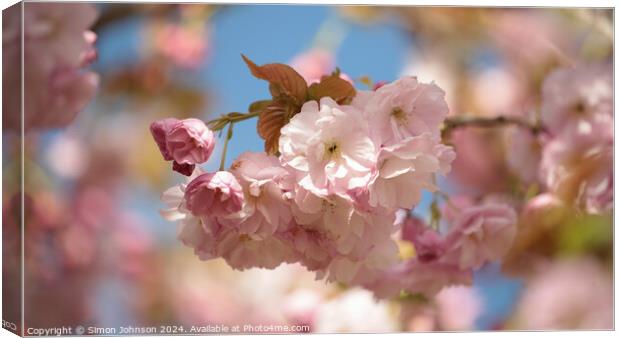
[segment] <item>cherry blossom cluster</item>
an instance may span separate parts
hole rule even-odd
[[[558,69],[549,75],[543,84],[543,102],[541,110],[542,122],[548,132],[541,154],[540,173],[541,179],[554,197],[571,207],[591,213],[608,212],[613,206],[613,71],[610,64],[587,64],[572,68]]]
[[[96,21],[97,11],[93,4],[85,4],[26,3],[23,12],[23,24],[21,20],[21,7],[15,6],[7,11],[3,44],[7,60],[3,67],[3,74],[10,80],[2,82],[6,93],[12,93],[12,97],[20,97],[21,87],[21,69],[18,65],[23,66],[24,106],[24,124],[26,129],[33,127],[59,127],[69,124],[94,96],[99,79],[97,74],[85,69],[96,57],[94,46],[96,34],[88,29]],[[11,128],[19,129],[21,113],[21,100],[13,100],[5,105],[7,122]],[[23,65],[21,61],[22,56],[22,37],[23,39]]]
[[[239,156],[227,171],[205,172],[195,165],[206,162],[214,151],[214,133],[198,119],[179,120],[171,118],[153,122],[151,132],[165,160],[172,161],[174,170],[189,176],[188,181],[167,190],[162,198],[169,208],[161,212],[167,220],[180,221],[179,239],[203,259],[223,258],[234,269],[257,267],[272,269],[283,263],[299,263],[328,281],[362,286],[374,291],[377,297],[394,297],[404,290],[413,294],[434,294],[447,284],[470,284],[472,270],[491,260],[497,260],[505,253],[516,232],[516,212],[504,205],[484,205],[458,211],[447,234],[426,226],[406,214],[420,201],[423,191],[436,192],[438,178],[447,174],[456,155],[450,146],[442,144],[440,129],[448,112],[444,91],[434,84],[421,83],[414,77],[405,77],[372,91],[358,91],[349,104],[338,103],[329,96],[307,101],[280,130],[278,148],[275,154],[246,152]],[[415,255],[403,256],[403,248],[408,246],[415,250]]]

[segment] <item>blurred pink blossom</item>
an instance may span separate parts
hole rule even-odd
[[[392,316],[387,302],[377,302],[368,291],[357,289],[352,289],[339,295],[327,302],[321,304],[316,313],[315,330],[320,333],[340,333],[344,332],[365,333],[377,333],[392,332],[397,330],[397,323],[394,317]]]
[[[448,259],[454,259],[462,269],[472,268],[476,269],[480,267],[487,261],[496,261],[502,258],[508,251],[516,235],[517,227],[517,218],[514,209],[502,204],[489,204],[467,208],[462,211],[456,219],[447,237],[448,247]]]
[[[571,68],[558,69],[552,72],[544,81],[542,92],[542,100],[541,117],[544,126],[556,136],[564,132],[573,133],[575,129],[586,130],[601,128],[607,134],[612,133],[613,119],[613,110],[612,67],[608,64],[586,64]]]
[[[33,127],[51,128],[64,126],[71,122],[94,96],[99,80],[97,74],[82,69],[92,61],[94,33],[87,31],[98,15],[93,4],[28,3],[24,7],[24,62],[23,67],[24,73],[23,82],[25,99],[24,110],[24,125],[27,130]],[[9,65],[20,65],[20,28],[5,26],[8,33],[3,37],[6,61],[3,65],[3,75],[8,80],[3,82],[5,93],[13,92],[12,97],[20,98],[21,76],[20,68]],[[4,118],[9,128],[17,129],[20,124],[20,104],[7,104]],[[10,14],[7,18],[8,25],[18,25],[20,21],[13,21]]]
[[[201,26],[185,26],[178,24],[167,24],[162,27],[157,27],[154,36],[154,45],[156,50],[164,56],[180,66],[190,68],[197,68],[208,57],[210,40],[207,27]]]
[[[318,292],[308,289],[298,289],[289,294],[285,299],[282,305],[283,312],[288,321],[294,325],[309,325],[312,327],[315,321],[316,315],[318,308],[324,299]]]
[[[482,313],[483,309],[483,301],[475,288],[464,286],[451,286],[443,289],[435,296],[435,300],[437,311],[438,322],[442,330],[451,331],[463,331],[475,329],[475,322]]]
[[[557,195],[570,205],[574,205],[594,213],[601,212],[611,209],[613,202],[613,137],[609,124],[595,125],[597,129],[572,129],[565,131],[561,136],[554,139],[544,146],[540,171],[541,179],[546,185],[550,191]]]
[[[305,79],[308,84],[319,82],[322,76],[330,74],[335,69],[335,61],[332,53],[324,49],[315,48],[296,56],[290,63],[293,68]]]
[[[594,260],[587,258],[574,258],[566,260],[560,260],[527,282],[525,291],[517,307],[515,318],[523,329],[530,330],[608,330],[613,329],[613,281],[611,273],[607,271]]]

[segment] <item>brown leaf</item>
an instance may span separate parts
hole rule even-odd
[[[356,94],[355,88],[347,81],[339,77],[338,73],[323,77],[319,83],[312,84],[308,90],[309,98],[319,101],[323,97],[330,97],[340,104],[346,104],[350,102]]]
[[[259,66],[242,54],[243,61],[245,61],[251,72],[256,77],[268,81],[270,84],[270,90],[274,98],[285,95],[295,99],[300,104],[305,101],[307,94],[307,86],[304,78],[288,65],[277,63],[267,64]]]
[[[269,154],[277,154],[279,147],[278,143],[280,135],[280,131],[283,126],[287,124],[290,119],[295,113],[299,111],[299,107],[287,105],[281,102],[273,102],[272,104],[265,108],[259,116],[257,126],[258,135],[265,140],[265,151]]]

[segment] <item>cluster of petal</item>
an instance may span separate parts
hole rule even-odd
[[[353,105],[362,106],[363,111],[373,128],[372,134],[381,144],[386,145],[392,144],[411,136],[418,136],[424,133],[429,133],[435,136],[439,136],[439,128],[448,113],[448,107],[443,90],[433,83],[429,84],[419,82],[416,77],[404,77],[394,82],[383,86],[370,94],[363,92],[359,100],[353,102]]]
[[[611,209],[613,201],[613,103],[612,70],[609,64],[590,64],[579,66],[573,69],[561,69],[554,72],[545,80],[543,91],[543,101],[542,118],[545,128],[551,131],[552,136],[543,147],[539,172],[539,178],[551,192],[569,205],[591,213],[603,212]]]
[[[456,155],[451,147],[441,144],[439,128],[448,111],[443,91],[433,84],[421,84],[414,78],[405,78],[371,92],[360,92],[351,105],[339,104],[329,97],[307,102],[301,108],[281,130],[278,156],[247,152],[240,155],[226,172],[202,175],[197,168],[187,184],[177,187],[171,213],[181,222],[180,239],[203,259],[224,258],[232,268],[243,269],[253,267],[274,268],[282,263],[298,262],[327,281],[364,286],[375,291],[376,296],[394,295],[401,291],[437,293],[444,285],[470,282],[471,271],[451,262],[447,263],[438,259],[446,253],[426,254],[405,262],[400,262],[398,245],[394,237],[402,224],[396,217],[400,208],[410,209],[418,203],[423,190],[435,192],[437,176],[447,174]],[[202,134],[173,119],[166,119],[153,124],[151,129],[165,159],[188,163],[199,163],[194,155]],[[490,220],[484,219],[461,232],[487,235]],[[449,249],[445,239],[437,239],[445,249]],[[494,256],[486,250],[481,256]]]
[[[99,81],[98,75],[83,68],[94,60],[96,53],[93,46],[97,36],[87,29],[96,21],[97,13],[95,5],[87,4],[32,3],[24,5],[23,30],[18,6],[8,11],[4,25],[6,33],[3,40],[7,62],[3,62],[3,74],[9,81],[3,81],[5,93],[20,90],[21,76],[20,68],[11,66],[21,64],[21,40],[23,32],[24,65],[23,83],[25,96],[24,115],[24,124],[26,129],[37,127],[53,128],[65,126],[73,120],[79,111],[83,110],[94,95]],[[21,114],[18,105],[7,103],[4,120],[10,128],[18,128]],[[15,97],[19,97],[19,92],[15,92]]]
[[[243,195],[242,188],[231,173],[226,171],[221,171],[214,173],[205,173],[199,176],[190,182],[186,188],[184,197],[186,202],[187,209],[196,216],[205,216],[209,215],[218,216],[225,216],[240,211],[242,207],[243,199]]]
[[[612,124],[613,104],[613,82],[611,65],[603,64],[588,64],[572,68],[559,69],[550,74],[544,81],[542,95],[542,121],[546,128],[554,134],[558,135],[565,131],[588,128],[592,125]]]
[[[378,298],[396,297],[401,290],[414,294],[433,296],[446,286],[471,283],[473,270],[479,268],[485,263],[502,258],[510,247],[516,234],[516,215],[514,209],[497,203],[465,208],[456,215],[454,223],[447,234],[443,235],[431,228],[418,218],[411,216],[405,220],[401,230],[402,239],[412,244],[415,250],[415,256],[405,261],[390,267],[377,274],[375,279],[362,284],[367,288],[372,290]]]

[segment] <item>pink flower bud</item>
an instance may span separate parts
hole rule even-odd
[[[214,136],[211,130],[200,120],[192,118],[181,120],[171,118],[167,118],[162,120],[156,121],[151,124],[151,132],[165,160],[173,160],[181,164],[198,164],[206,162],[209,158],[213,151],[215,143]]]
[[[197,216],[225,216],[241,211],[244,199],[242,188],[236,179],[230,172],[224,171],[219,171],[215,173],[206,173],[199,176],[189,183],[186,189],[184,197],[187,209]]]
[[[545,228],[552,227],[562,222],[567,215],[567,211],[563,201],[550,193],[545,193],[537,196],[528,201],[523,210],[522,216],[528,223],[533,223]]]

